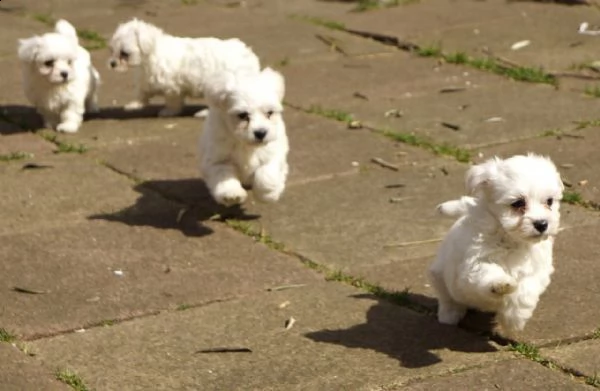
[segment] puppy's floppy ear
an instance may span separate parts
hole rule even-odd
[[[271,68],[267,67],[268,68],[263,69],[261,73],[261,78],[264,80],[266,85],[275,90],[280,101],[282,101],[284,97],[285,91],[285,85],[284,78],[282,74],[276,71]]]
[[[152,51],[155,43],[157,33],[163,31],[156,27],[136,18],[132,19],[133,29],[135,34],[139,48],[142,53],[148,53]]]
[[[473,166],[467,171],[465,180],[466,182],[466,189],[469,195],[476,195],[485,185],[497,175],[499,165],[501,161],[499,158],[495,157],[483,163]]]
[[[18,56],[21,61],[31,62],[35,61],[40,48],[41,38],[37,36],[33,37],[19,40],[18,51]]]
[[[212,79],[211,83],[205,88],[204,93],[210,105],[223,108],[226,106],[229,99],[236,87],[237,81],[235,75],[225,72]]]
[[[67,21],[63,19],[56,21],[55,28],[55,30],[57,33],[62,35],[71,39],[75,42],[78,42],[78,38],[76,30],[73,25],[72,25]]]

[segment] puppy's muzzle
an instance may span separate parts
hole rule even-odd
[[[259,129],[258,129],[253,132],[254,136],[257,141],[263,141],[267,134],[267,130],[265,129],[261,128]]]
[[[548,226],[548,221],[546,220],[537,220],[533,222],[533,225],[534,227],[540,234],[545,232],[547,230]]]
[[[61,71],[60,74],[61,78],[62,76],[63,81],[67,81],[69,75],[67,71]]]

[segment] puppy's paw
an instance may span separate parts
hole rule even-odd
[[[502,296],[510,294],[514,292],[517,288],[517,281],[512,278],[513,277],[508,277],[506,280],[498,281],[491,285],[491,292],[496,295]]]
[[[161,117],[171,117],[176,116],[180,114],[182,110],[180,109],[176,109],[165,107],[159,111],[158,116]]]
[[[496,320],[505,334],[510,337],[513,337],[523,330],[529,318],[520,317],[516,316],[510,316],[506,314],[499,313],[496,318]]]
[[[79,129],[79,124],[74,122],[64,122],[57,125],[56,130],[59,132],[70,133],[74,133],[78,131]]]
[[[128,103],[124,106],[124,110],[129,111],[139,110],[143,108],[145,106],[144,105],[141,101],[137,100],[135,100]]]
[[[247,193],[239,182],[235,181],[230,181],[218,185],[215,191],[215,198],[217,202],[223,205],[227,206],[231,206],[244,203],[247,198]]]
[[[198,111],[194,114],[194,117],[199,118],[205,118],[208,116],[209,110],[208,108],[205,108]]]
[[[445,304],[440,304],[438,308],[438,319],[439,323],[443,324],[452,325],[457,325],[460,321],[466,314],[466,308],[462,306]]]

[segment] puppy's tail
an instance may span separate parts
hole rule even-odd
[[[475,198],[468,196],[464,196],[459,199],[447,201],[440,204],[437,207],[438,212],[444,216],[457,218],[467,214],[469,207],[475,206]]]
[[[77,42],[78,40],[76,29],[67,21],[63,19],[56,21],[55,28],[55,30],[57,33],[67,37],[71,38]]]

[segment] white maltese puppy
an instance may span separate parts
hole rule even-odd
[[[109,63],[110,67],[117,70],[124,71],[131,67],[137,67],[137,99],[125,105],[125,110],[137,110],[149,104],[149,100],[154,96],[165,96],[165,107],[159,112],[159,116],[174,116],[180,114],[183,108],[185,96],[201,97],[206,86],[215,75],[224,72],[260,72],[259,59],[247,45],[238,39],[196,38],[187,38],[173,36],[154,26],[137,19],[134,19],[118,26],[110,42],[111,56]],[[206,116],[206,112],[202,110],[195,116]]]
[[[496,313],[496,320],[509,335],[522,330],[536,308],[540,296],[550,283],[550,277],[554,270],[552,261],[553,243],[559,229],[559,203],[562,198],[563,184],[555,166],[548,158],[530,154],[526,156],[518,155],[505,160],[494,158],[470,168],[466,175],[466,187],[471,196],[445,202],[438,206],[438,210],[446,216],[459,217],[446,236],[430,269],[430,278],[438,299],[438,321],[445,324],[457,324],[469,308]]]
[[[97,112],[97,90],[100,79],[98,73],[91,64],[89,52],[79,45],[75,28],[68,22],[60,19],[55,26],[55,32],[19,40],[18,56],[22,64],[22,69],[25,95],[43,117],[46,127],[69,133],[77,132],[83,120],[84,112]]]
[[[209,112],[200,141],[200,157],[202,175],[214,199],[219,203],[227,206],[243,203],[247,197],[246,189],[252,189],[257,200],[264,202],[276,202],[284,190],[288,171],[287,156],[289,148],[285,125],[282,117],[284,90],[284,81],[282,75],[268,67],[262,71],[245,75],[222,74],[206,90],[209,106]]]

